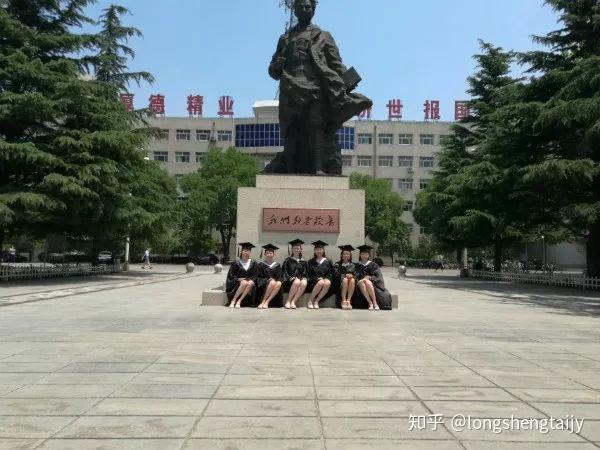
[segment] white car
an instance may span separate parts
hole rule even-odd
[[[98,263],[101,264],[107,264],[113,261],[113,254],[109,251],[101,251],[98,255]]]

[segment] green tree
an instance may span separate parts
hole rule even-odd
[[[127,91],[131,82],[135,82],[139,86],[143,80],[150,84],[154,83],[154,77],[146,71],[128,72],[128,60],[135,58],[135,52],[126,44],[131,37],[142,37],[142,33],[137,28],[124,26],[121,20],[122,16],[129,14],[129,10],[122,6],[112,5],[103,10],[99,22],[101,29],[97,37],[97,43],[98,51],[96,55],[83,59],[94,67],[95,79],[114,86],[121,92]]]
[[[216,229],[220,236],[222,251],[225,259],[229,261],[229,250],[231,241],[234,236],[237,219],[237,188],[254,186],[258,168],[256,162],[252,156],[244,154],[233,147],[224,151],[220,149],[210,150],[203,159],[202,166],[197,173],[190,174],[183,177],[180,184],[183,191],[190,196],[187,201],[192,203],[197,207],[206,208],[206,234],[212,229]],[[200,220],[202,212],[196,217]]]
[[[492,242],[494,249],[494,269],[500,271],[504,249],[521,238],[529,226],[522,211],[531,204],[519,180],[522,150],[512,151],[515,143],[488,139],[500,127],[511,126],[504,116],[499,116],[497,111],[516,102],[522,89],[521,83],[508,75],[515,55],[481,41],[482,54],[475,55],[479,70],[474,76],[469,77],[472,117],[452,127],[451,134],[443,143],[443,148],[439,155],[439,168],[435,173],[431,184],[419,194],[414,214],[418,222],[427,228],[439,242],[457,249],[464,247],[479,247]]]
[[[406,253],[410,247],[408,226],[401,219],[404,209],[405,202],[397,193],[393,192],[387,180],[375,179],[367,175],[352,173],[350,177],[350,189],[361,189],[365,191],[365,235],[374,242],[390,251],[391,257],[395,253]]]
[[[4,0],[0,5],[0,35],[3,41],[0,50],[0,233],[19,231],[37,236],[52,232],[79,236],[110,229],[116,235],[125,236],[128,222],[129,193],[137,170],[143,166],[148,137],[147,130],[139,129],[138,119],[125,111],[118,99],[118,90],[109,84],[84,77],[84,59],[73,56],[93,50],[98,36],[74,33],[82,24],[92,22],[82,13],[89,0]]]
[[[534,39],[548,48],[548,51],[536,51],[521,55],[521,61],[529,67],[532,78],[525,91],[523,103],[530,111],[534,120],[530,127],[517,129],[512,132],[527,140],[532,136],[538,158],[525,166],[524,182],[528,184],[530,190],[538,193],[539,202],[555,212],[547,222],[547,226],[564,227],[587,241],[588,275],[600,277],[600,76],[600,3],[596,0],[546,0],[548,4],[558,13],[562,28]]]

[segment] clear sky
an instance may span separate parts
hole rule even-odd
[[[524,50],[535,48],[530,39],[531,34],[543,34],[557,28],[555,13],[540,0],[320,0],[314,23],[332,33],[338,44],[344,63],[357,69],[363,80],[358,90],[374,100],[373,119],[387,119],[386,105],[389,99],[400,98],[405,106],[404,120],[423,120],[423,104],[426,99],[441,100],[442,120],[452,120],[454,100],[466,99],[466,77],[473,73],[474,65],[472,55],[478,52],[478,38],[509,49]],[[123,4],[133,13],[125,19],[126,24],[141,29],[145,38],[131,40],[130,45],[136,52],[136,58],[131,65],[132,70],[147,70],[157,78],[153,86],[132,87],[137,108],[146,106],[151,93],[166,95],[166,116],[186,116],[186,98],[191,93],[205,97],[204,117],[216,116],[218,99],[222,94],[234,97],[236,118],[252,116],[253,101],[274,99],[278,84],[267,75],[267,67],[286,19],[276,0],[112,0],[99,0],[86,13],[95,19],[102,9],[112,3]]]

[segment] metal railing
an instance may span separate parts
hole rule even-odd
[[[507,272],[477,271],[473,270],[469,273],[473,278],[494,281],[511,282],[515,283],[532,284],[562,287],[574,288],[586,290],[600,290],[600,278],[592,278],[577,274],[540,272]]]
[[[35,280],[84,276],[107,275],[121,272],[121,266],[120,261],[116,261],[114,264],[93,266],[92,264],[6,264],[0,265],[0,281]]]

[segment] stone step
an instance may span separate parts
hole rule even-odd
[[[223,290],[209,290],[202,293],[200,305],[203,306],[226,306],[228,302],[226,294]],[[318,304],[322,308],[335,308],[335,296],[332,296]],[[309,295],[305,293],[297,303],[298,307],[306,307]],[[399,303],[399,296],[392,294],[392,309],[398,309]],[[288,295],[284,293],[284,302]]]

